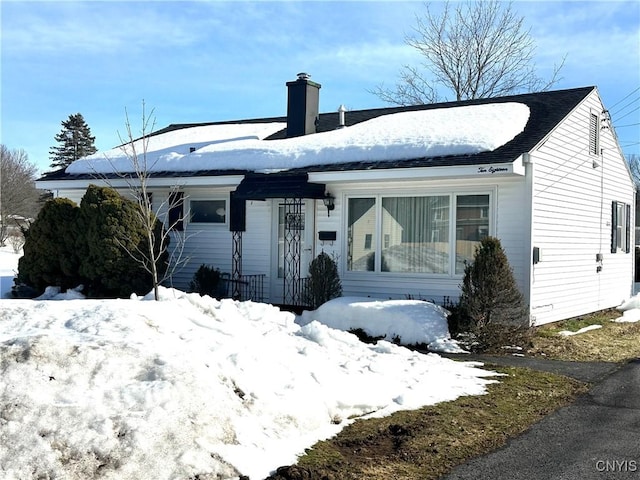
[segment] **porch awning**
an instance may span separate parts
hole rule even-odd
[[[271,174],[247,174],[233,193],[233,198],[240,200],[265,200],[271,198],[300,198],[319,199],[325,197],[325,184],[315,183],[309,183],[308,176],[305,172],[304,174],[287,175]]]

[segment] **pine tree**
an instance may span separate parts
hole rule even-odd
[[[474,342],[468,347],[475,351],[500,351],[506,345],[518,346],[524,348],[531,347],[531,328],[529,323],[528,310],[525,300],[518,288],[506,255],[499,240],[493,237],[486,237],[476,249],[473,263],[466,265],[461,290],[460,305],[461,313],[469,322],[470,331],[474,336]]]
[[[81,113],[69,116],[68,120],[61,122],[63,128],[54,138],[60,144],[50,148],[51,169],[65,168],[76,160],[95,153],[97,150],[94,145],[95,140]]]
[[[528,324],[527,310],[524,298],[518,288],[506,255],[499,240],[493,237],[484,238],[476,249],[473,263],[466,265],[461,290],[461,305],[477,328],[482,328],[490,324]]]

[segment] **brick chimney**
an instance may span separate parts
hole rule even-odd
[[[316,129],[319,116],[319,91],[321,85],[310,80],[310,75],[303,73],[298,73],[296,81],[287,82],[288,93],[287,116],[287,137],[293,137],[316,133]]]

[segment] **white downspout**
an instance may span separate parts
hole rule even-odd
[[[532,313],[533,299],[532,293],[534,285],[534,268],[533,264],[534,230],[533,226],[534,212],[534,164],[532,156],[529,152],[522,153],[522,160],[525,170],[525,193],[526,199],[524,207],[525,225],[529,228],[524,237],[525,241],[523,247],[525,251],[523,256],[526,260],[525,267],[525,282],[526,282],[524,294],[525,300],[529,306],[530,320],[531,325],[535,325],[535,319]]]

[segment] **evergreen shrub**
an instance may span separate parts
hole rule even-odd
[[[213,298],[220,298],[220,293],[221,273],[219,269],[214,268],[204,264],[202,264],[194,274],[189,286],[189,290],[200,294],[201,295],[207,295]]]
[[[308,281],[304,296],[304,300],[307,305],[313,309],[317,308],[324,303],[334,298],[342,296],[342,287],[338,272],[337,265],[334,259],[323,251],[310,263]]]
[[[76,238],[78,233],[77,224],[79,210],[76,204],[70,200],[63,198],[56,198],[46,202],[29,228],[23,230],[25,241],[23,248],[23,256],[19,259],[17,283],[27,285],[35,289],[36,294],[42,293],[47,286],[59,286],[64,289],[75,287],[84,282],[79,273],[80,259],[76,245]]]
[[[518,288],[506,255],[499,240],[493,237],[487,237],[480,242],[475,252],[473,262],[466,265],[461,289],[460,306],[464,315],[468,318],[471,331],[475,336],[479,349],[489,350],[507,345],[527,343],[530,333],[528,314],[524,298]]]
[[[141,221],[139,208],[135,202],[127,199],[111,188],[90,185],[81,201],[78,222],[82,235],[77,236],[78,246],[82,254],[79,273],[88,280],[88,295],[94,297],[126,297],[133,293],[146,295],[153,287],[153,278],[145,267],[149,254],[149,243],[146,230]],[[156,250],[162,237],[162,224],[156,219],[154,230]],[[165,253],[158,263],[161,278],[168,266],[168,254]]]
[[[111,188],[89,185],[79,207],[68,199],[59,198],[48,201],[25,234],[24,256],[19,261],[18,281],[41,292],[47,286],[59,286],[63,289],[73,288],[83,283],[86,295],[99,298],[128,297],[133,293],[146,295],[153,287],[153,280],[145,265],[149,260],[149,238],[140,218],[140,212],[136,203],[125,198]],[[155,249],[159,259],[157,263],[161,278],[168,267],[168,255],[165,249],[160,256],[163,224],[156,218],[153,231]]]

